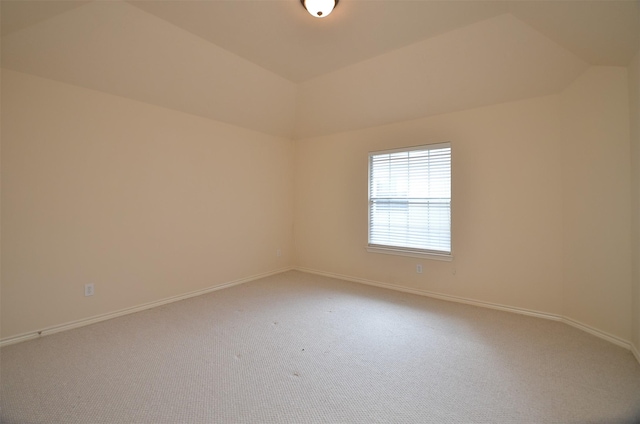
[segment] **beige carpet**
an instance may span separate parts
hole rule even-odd
[[[6,347],[1,350],[1,423],[254,423],[377,422],[404,423],[640,423],[640,367],[630,352],[566,325],[545,320],[446,302],[298,272],[289,272],[132,315]]]

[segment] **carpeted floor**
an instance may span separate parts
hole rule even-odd
[[[372,423],[640,423],[640,366],[628,351],[561,323],[448,302],[293,271],[161,307],[3,348],[1,352],[1,423],[9,423],[275,423]]]

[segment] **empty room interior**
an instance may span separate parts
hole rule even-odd
[[[0,422],[7,423],[417,422],[430,423],[639,423],[640,415],[640,1],[479,1],[328,0],[328,11],[315,11],[314,0],[197,1],[1,1],[1,151]]]

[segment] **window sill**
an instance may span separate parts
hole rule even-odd
[[[412,257],[417,258],[434,260],[443,261],[453,261],[453,256],[449,254],[425,253],[411,250],[406,250],[399,248],[383,247],[379,247],[367,246],[367,251],[371,253],[386,254],[390,255]]]

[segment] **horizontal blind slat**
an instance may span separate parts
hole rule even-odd
[[[441,147],[432,149],[427,146],[422,149],[417,149],[370,155],[369,208],[369,245],[388,246],[449,253],[451,248],[451,147]]]

